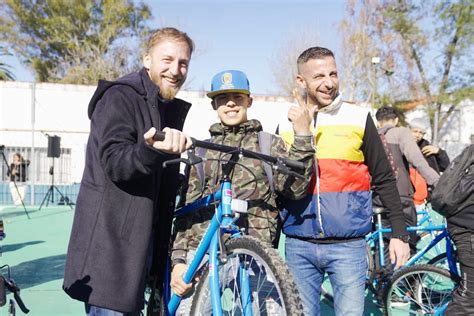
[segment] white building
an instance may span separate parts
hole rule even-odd
[[[54,184],[74,184],[80,183],[85,160],[85,152],[90,122],[87,115],[87,109],[89,101],[97,86],[44,83],[35,84],[28,82],[0,81],[0,144],[5,146],[5,155],[8,162],[12,161],[12,155],[16,152],[21,152],[31,163],[29,167],[29,183],[34,186],[43,185],[47,188],[52,179],[49,172],[54,159]],[[208,129],[211,124],[218,121],[216,113],[212,110],[209,98],[202,92],[181,91],[178,96],[193,104],[186,120],[184,131],[197,139],[205,139],[209,137]],[[466,102],[456,111],[446,129],[441,131],[440,143],[462,149],[458,144],[468,144],[474,131],[474,107],[472,102]],[[249,117],[260,120],[265,130],[274,132],[279,121],[284,120],[292,101],[285,97],[263,96],[254,96],[254,102],[249,111]],[[47,157],[48,135],[56,135],[61,137],[61,156],[55,159]],[[30,195],[29,201],[37,203],[43,190]],[[3,161],[0,170],[3,181],[7,181],[5,164]],[[422,116],[419,110],[408,114],[409,118]],[[6,194],[7,189],[3,188],[0,192]],[[0,195],[0,205],[3,199]]]

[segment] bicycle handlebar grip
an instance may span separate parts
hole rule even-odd
[[[153,140],[156,141],[163,141],[165,138],[165,133],[161,131],[156,130],[155,135],[154,133]]]
[[[304,172],[304,163],[300,161],[298,161],[286,159],[285,161],[285,165],[297,172],[300,173]]]

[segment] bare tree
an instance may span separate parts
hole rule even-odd
[[[470,0],[459,0],[455,1],[439,0],[424,1],[406,0],[352,0],[348,2],[348,11],[358,18],[357,23],[345,28],[346,36],[352,39],[357,39],[368,52],[380,57],[381,63],[375,69],[373,85],[379,93],[376,99],[379,103],[383,99],[400,104],[408,100],[424,100],[426,113],[430,120],[435,142],[438,132],[461,101],[467,98],[474,98],[472,81],[473,75],[472,67],[474,23],[473,15],[474,3]],[[367,53],[365,63],[358,63],[357,59],[362,55],[356,53],[348,59],[353,68],[348,70],[348,76],[356,89],[367,91],[366,81],[362,80],[359,84],[356,83],[367,70],[367,65],[372,57]],[[345,41],[343,51],[353,50],[357,41]],[[370,35],[370,45],[364,47],[365,43],[362,39]],[[395,70],[394,76],[382,76],[383,73],[390,74]],[[365,19],[369,11],[372,17]],[[447,110],[443,111],[443,106],[447,106]]]
[[[319,41],[316,33],[314,29],[305,29],[294,33],[296,34],[286,36],[286,41],[281,44],[281,48],[275,52],[269,61],[272,71],[274,77],[273,78],[277,86],[279,94],[289,96],[296,85],[295,79],[297,74],[296,61],[300,54],[306,49],[313,46],[318,46]]]

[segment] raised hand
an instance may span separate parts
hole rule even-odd
[[[295,135],[303,136],[312,135],[311,131],[310,126],[314,116],[318,109],[317,106],[311,106],[307,104],[303,97],[298,91],[299,90],[295,88],[292,92],[293,96],[299,105],[292,105],[288,113],[288,119],[292,122]]]
[[[421,150],[422,152],[425,156],[429,156],[434,154],[438,154],[440,150],[439,147],[432,145],[426,145],[428,146],[424,146]]]
[[[192,144],[191,138],[179,130],[173,129],[167,127],[162,130],[165,134],[165,139],[162,141],[155,141],[153,138],[156,132],[156,128],[152,127],[144,134],[144,138],[146,143],[161,151],[172,154],[179,154],[183,152],[189,148]]]

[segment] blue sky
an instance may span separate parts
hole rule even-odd
[[[188,90],[208,90],[213,74],[225,69],[237,69],[247,72],[253,94],[276,94],[277,88],[272,76],[271,65],[272,56],[287,42],[289,36],[303,36],[302,31],[314,31],[320,41],[314,45],[327,47],[337,52],[340,48],[340,37],[337,30],[337,24],[345,16],[345,1],[341,0],[324,1],[320,0],[263,0],[255,1],[245,0],[197,1],[170,0],[166,1],[143,1],[151,7],[153,16],[152,27],[173,26],[186,31],[195,41],[197,50],[190,67],[187,85]],[[6,63],[10,64],[17,79],[21,81],[33,81],[33,75],[19,65],[15,59],[5,59]]]

